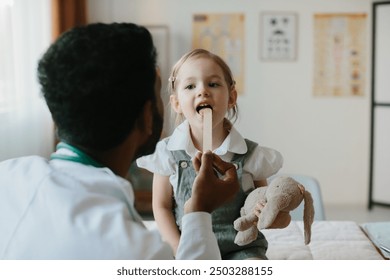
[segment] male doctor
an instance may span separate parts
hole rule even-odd
[[[163,110],[160,94],[161,82],[159,72],[156,68],[156,53],[150,33],[143,27],[129,23],[96,24],[72,29],[61,36],[50,47],[39,62],[38,75],[43,94],[57,128],[58,135],[61,141],[49,160],[38,156],[32,156],[13,159],[0,163],[0,259],[173,259],[173,254],[168,244],[164,243],[157,231],[147,231],[134,207],[134,193],[128,181],[124,179],[132,162],[139,156],[152,153],[161,134]],[[239,187],[234,166],[208,152],[193,158],[198,174],[193,186],[192,195],[186,206],[182,233],[176,259],[220,259],[216,240],[212,231],[211,212],[234,196]],[[214,168],[226,176],[221,180],[215,175]]]

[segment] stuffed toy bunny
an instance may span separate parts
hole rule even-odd
[[[280,176],[272,180],[269,186],[261,187],[257,188],[250,193],[246,199],[244,205],[241,209],[241,217],[237,218],[234,223],[234,227],[238,232],[235,238],[235,243],[241,246],[248,244],[255,240],[260,230],[270,228],[284,228],[288,226],[291,220],[290,211],[298,207],[303,200],[304,202],[304,211],[303,218],[304,226],[305,244],[309,244],[311,237],[311,228],[314,218],[314,209],[312,196],[302,185],[290,177],[284,177]],[[263,210],[258,209],[258,204],[264,204]]]

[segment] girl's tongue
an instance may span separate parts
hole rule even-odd
[[[206,104],[202,104],[202,105],[197,106],[196,110],[199,114],[200,112],[200,111],[206,108],[208,108],[212,110],[212,109],[211,105]]]

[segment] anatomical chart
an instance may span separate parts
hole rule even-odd
[[[367,29],[366,14],[316,14],[314,17],[314,28],[313,32],[314,38],[314,77],[313,92],[314,96],[363,96],[366,84],[366,76],[367,70],[366,66],[367,54]]]
[[[243,14],[195,14],[193,18],[193,33],[192,48],[204,48],[218,55],[226,61],[232,71],[236,84],[236,88],[239,94],[244,94],[244,38],[244,22],[245,18]]]

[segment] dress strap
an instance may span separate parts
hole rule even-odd
[[[244,161],[253,151],[258,145],[257,143],[252,141],[248,139],[244,139],[246,143],[247,147],[247,152],[244,154],[234,154],[233,159],[232,157],[232,162],[242,162],[243,166],[244,165]]]

